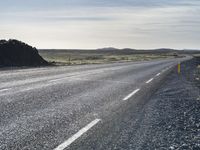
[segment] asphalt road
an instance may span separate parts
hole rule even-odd
[[[176,64],[183,59],[172,59],[146,62],[128,63],[119,63],[99,65],[89,65],[66,67],[53,67],[17,70],[0,71],[0,150],[23,150],[28,149],[42,150],[85,149],[109,149],[110,145],[117,145],[118,139],[124,134],[121,134],[121,128],[127,128],[121,122],[123,118],[130,119],[129,114],[137,113],[145,104],[148,99],[163,81],[165,77]],[[136,116],[135,120],[131,118],[133,123],[138,119]]]

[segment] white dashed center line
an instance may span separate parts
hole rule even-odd
[[[86,132],[94,126],[100,121],[102,120],[100,119],[96,119],[94,120],[90,123],[84,127],[71,137],[63,143],[53,150],[63,150],[69,146],[70,145],[76,140],[80,137]]]
[[[55,79],[53,80],[48,81],[50,82],[54,82],[59,81],[64,79]]]
[[[154,78],[149,79],[151,80],[146,81],[147,84],[153,81]]]
[[[10,88],[6,89],[1,89],[0,92],[4,92],[10,90]]]
[[[133,95],[137,93],[140,89],[137,89],[135,90],[123,99],[125,101],[132,97]]]
[[[155,77],[160,76],[161,73],[159,73],[155,75],[157,76]]]

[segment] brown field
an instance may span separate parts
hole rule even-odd
[[[164,51],[158,50],[141,51],[137,50],[125,49],[127,50],[39,50],[39,52],[42,57],[48,61],[53,63],[57,65],[66,65],[87,64],[99,64],[104,63],[119,62],[140,61],[145,61],[158,59],[162,59],[178,57],[178,56],[175,51],[168,50]]]

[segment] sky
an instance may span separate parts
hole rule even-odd
[[[163,48],[188,49],[200,49],[200,0],[2,0],[0,3],[0,39],[17,39],[25,42],[39,49],[91,49],[107,47],[144,49]]]

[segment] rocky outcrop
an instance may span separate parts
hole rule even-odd
[[[37,50],[37,49],[22,42],[17,40],[0,40],[0,67],[9,67],[14,66],[18,67],[23,66],[35,66],[33,67],[39,66],[43,66],[48,65],[48,62],[43,59],[39,54]]]

